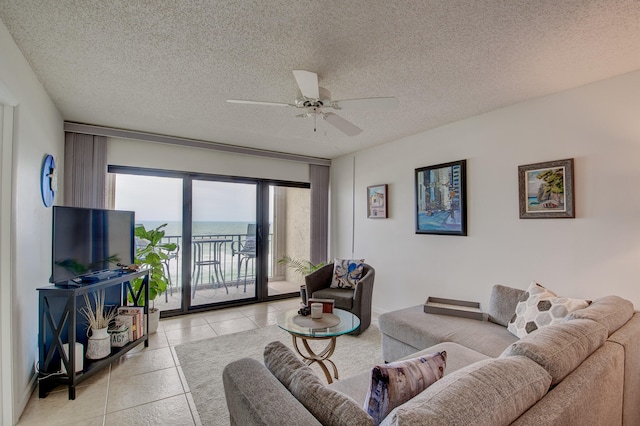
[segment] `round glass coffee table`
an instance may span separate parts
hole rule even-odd
[[[323,371],[329,384],[334,382],[325,362],[331,365],[335,379],[338,379],[337,367],[330,358],[335,350],[337,337],[351,332],[357,329],[360,324],[359,318],[350,312],[333,308],[333,314],[323,314],[323,320],[312,320],[309,316],[303,317],[298,314],[297,310],[292,310],[279,313],[276,320],[277,326],[291,334],[295,350],[304,360],[307,365],[317,363]],[[326,347],[318,352],[314,351],[309,344],[308,340],[328,340]],[[300,341],[304,349],[304,353],[300,349]]]

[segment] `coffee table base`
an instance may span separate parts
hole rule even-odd
[[[336,366],[330,358],[334,353],[336,345],[336,336],[328,337],[321,337],[301,336],[292,334],[293,345],[296,351],[304,360],[307,365],[317,363],[323,371],[329,384],[333,382],[330,372],[325,363],[329,363],[332,367],[335,379],[338,379],[338,371]],[[326,347],[321,351],[317,353],[310,347],[308,340],[329,340]],[[300,349],[298,339],[301,341],[306,353],[303,353]]]

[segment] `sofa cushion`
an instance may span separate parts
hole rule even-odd
[[[510,424],[545,395],[551,382],[551,377],[543,368],[525,357],[510,357],[480,361],[446,376],[406,403],[392,411],[382,423],[384,425],[465,425],[469,424],[480,425],[505,425]]]
[[[572,299],[563,297],[559,297],[552,291],[533,281],[522,299],[517,305],[513,316],[508,325],[508,330],[519,338],[521,338],[539,329],[562,321],[570,312],[587,307],[590,302],[580,299]]]
[[[573,372],[555,386],[551,388],[545,396],[516,420],[511,426],[545,426],[549,425],[562,426],[637,426],[640,417],[636,416],[624,421],[621,413],[627,409],[623,400],[623,390],[625,385],[624,372],[625,358],[622,347],[610,342],[606,342],[576,368]],[[640,400],[637,396],[630,402],[632,406],[637,406]]]
[[[330,285],[331,288],[344,288],[353,289],[361,278],[363,273],[364,265],[364,259],[334,259],[334,267],[332,281]]]
[[[263,353],[264,363],[267,368],[286,388],[290,390],[291,381],[295,372],[299,369],[306,369],[312,374],[312,370],[306,365],[287,347],[281,341],[273,341],[266,345]]]
[[[631,302],[620,297],[611,295],[600,298],[596,300],[588,307],[570,313],[566,319],[589,319],[599,323],[607,328],[609,336],[630,320],[634,313],[634,306]]]
[[[446,366],[444,374],[445,376],[453,372],[479,361],[489,359],[489,357],[478,352],[453,342],[445,342],[414,353],[410,356],[406,357],[400,360],[410,359],[423,356],[424,356],[438,352],[447,352]]]
[[[349,396],[325,386],[310,368],[300,361],[292,351],[278,340],[270,343],[265,347],[264,356],[265,365],[271,372],[312,415],[324,425],[346,426],[351,425],[374,425],[373,419]]]
[[[495,357],[499,356],[502,351],[518,339],[504,327],[491,322],[451,316],[424,313],[422,305],[412,307],[385,313],[380,315],[378,320],[380,329],[383,334],[419,350],[427,348],[443,342],[454,342],[488,356]],[[393,361],[396,359],[385,359],[385,361]]]
[[[445,342],[417,352],[415,351],[410,355],[402,359],[410,359],[422,356],[426,356],[436,352],[447,351],[447,359],[446,368],[444,374],[445,376],[459,369],[472,364],[478,361],[488,359],[489,357],[473,350],[452,342]],[[326,386],[346,394],[353,398],[359,406],[364,406],[365,398],[367,395],[371,377],[370,372],[362,372],[336,381]]]
[[[243,358],[227,364],[222,373],[222,379],[226,401],[229,412],[231,425],[313,425],[322,426],[315,418],[266,368],[264,364],[252,358]],[[144,424],[156,424],[160,423],[149,420]],[[131,421],[122,424],[143,424]],[[274,406],[280,407],[279,411],[273,410]],[[220,398],[216,393],[212,398]],[[170,422],[165,420],[165,424]]]
[[[516,306],[526,292],[525,290],[499,285],[494,285],[491,292],[488,310],[488,320],[495,323],[506,327],[513,316],[515,314]]]
[[[446,365],[446,352],[437,352],[428,355],[397,362],[374,366],[371,370],[371,376],[369,388],[365,401],[364,408],[373,419],[377,425],[394,409],[414,397],[443,376]]]
[[[523,338],[510,346],[501,354],[501,358],[512,356],[525,356],[542,366],[552,376],[552,384],[557,384],[576,368],[591,354],[605,342],[608,335],[605,327],[593,321],[578,319],[556,324],[541,329]]]
[[[291,383],[291,392],[296,399],[302,403],[324,426],[351,426],[356,425],[361,426],[374,425],[373,419],[351,398],[347,395],[329,388],[325,386],[315,374],[299,369],[294,374]]]

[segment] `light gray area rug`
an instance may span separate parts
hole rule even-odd
[[[269,342],[277,340],[281,341],[293,350],[291,335],[274,325],[267,327],[179,345],[175,349],[198,412],[203,425],[229,425],[229,416],[224,395],[222,380],[222,371],[227,364],[235,360],[246,357],[253,358],[262,362],[264,348]],[[360,336],[338,336],[336,349],[331,359],[336,363],[340,379],[372,369],[371,367],[382,362],[381,337],[379,329],[373,324]],[[326,381],[324,374],[315,363],[311,367],[322,380]],[[311,342],[315,348],[319,342]]]

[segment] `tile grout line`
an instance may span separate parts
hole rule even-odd
[[[108,406],[108,402],[110,389],[111,374],[112,370],[112,366],[110,363],[108,368],[107,383],[107,387],[105,400],[103,414],[103,420],[102,425],[106,426],[106,418]]]

